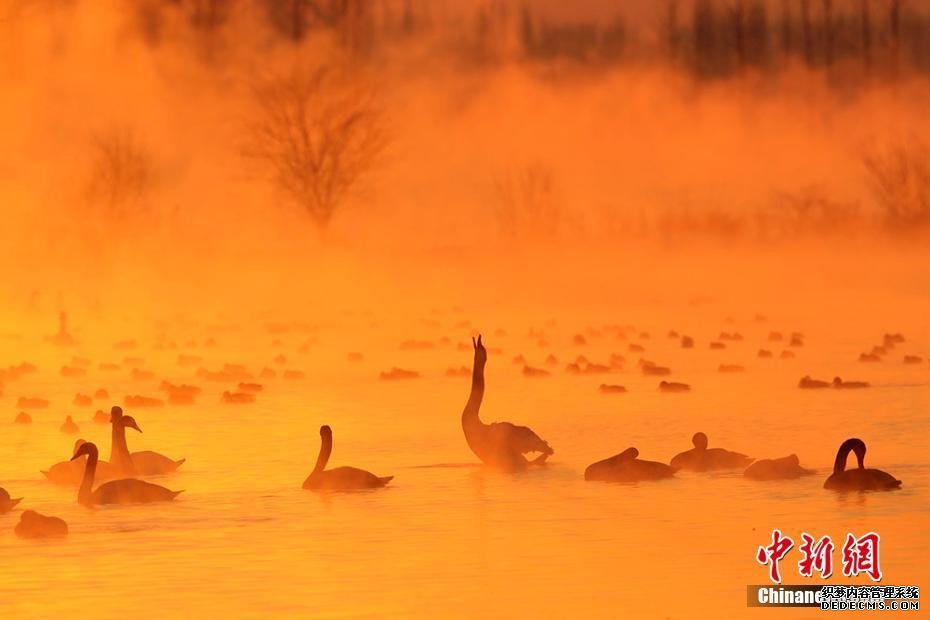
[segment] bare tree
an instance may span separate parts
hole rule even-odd
[[[884,150],[873,149],[864,156],[863,161],[873,195],[882,211],[882,218],[887,227],[896,232],[913,232],[930,228],[930,147],[915,137],[909,141],[897,143]]]
[[[557,234],[563,215],[552,170],[538,162],[516,169],[497,174],[494,179],[494,186],[496,197],[495,216],[504,233],[514,237],[524,235],[542,237],[551,237]]]
[[[87,197],[93,206],[103,209],[108,220],[115,221],[125,219],[129,214],[139,208],[145,196],[153,186],[152,158],[149,152],[135,136],[128,129],[114,129],[94,136],[91,145],[92,150],[90,175],[87,187]]]
[[[360,181],[374,169],[387,143],[382,113],[370,90],[337,77],[333,71],[320,69],[308,76],[273,80],[256,89],[257,117],[251,128],[250,142],[244,154],[263,165],[278,188],[295,203],[304,208],[321,232],[327,228],[337,210],[341,207]]]

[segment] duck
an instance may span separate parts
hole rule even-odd
[[[845,381],[837,376],[832,380],[831,386],[836,389],[858,389],[871,387],[868,382],[860,381]]]
[[[756,480],[784,480],[795,479],[800,477],[815,474],[813,470],[807,469],[800,466],[799,459],[795,453],[785,457],[773,459],[761,459],[754,462],[744,471],[744,477]]]
[[[33,510],[25,510],[21,515],[19,523],[15,526],[14,531],[15,535],[22,539],[36,539],[63,538],[68,535],[68,527],[65,521],[57,517],[43,515]]]
[[[67,416],[65,421],[60,428],[60,432],[67,434],[74,434],[78,432],[79,428],[73,420],[71,415]]]
[[[0,486],[0,514],[5,514],[11,511],[15,506],[21,502],[22,498],[11,498],[8,492]]]
[[[745,468],[754,460],[743,454],[726,450],[721,448],[714,448],[708,449],[708,437],[702,432],[696,432],[692,438],[694,448],[676,455],[670,463],[673,468],[697,471],[708,471]]]
[[[836,457],[833,472],[826,480],[823,486],[826,489],[843,491],[858,490],[893,490],[901,487],[902,481],[888,473],[877,469],[868,469],[864,467],[864,461],[866,450],[866,445],[861,439],[851,438],[844,441],[839,448]],[[846,464],[847,458],[850,451],[856,454],[858,465],[856,469],[846,470]]]
[[[592,464],[586,468],[584,475],[586,481],[628,482],[647,481],[664,479],[673,477],[676,469],[663,463],[638,459],[639,452],[637,448],[632,447],[614,456]]]
[[[798,387],[801,389],[819,389],[831,387],[831,383],[825,381],[813,379],[809,376],[806,375],[799,380]]]
[[[333,443],[332,429],[327,425],[320,426],[321,447],[315,467],[302,484],[304,489],[315,490],[347,490],[370,489],[384,487],[392,480],[393,476],[380,477],[361,469],[346,466],[325,470],[326,465],[332,453]]]
[[[690,391],[690,385],[678,382],[671,382],[662,380],[659,385],[659,391],[670,393],[681,393]]]
[[[461,417],[462,427],[468,446],[485,464],[508,471],[516,471],[525,469],[531,465],[543,465],[547,458],[555,452],[549,444],[528,427],[515,425],[508,422],[501,422],[486,424],[481,421],[479,413],[485,389],[484,371],[487,360],[487,350],[483,344],[481,334],[472,339],[474,354],[471,391]],[[524,455],[530,453],[539,453],[531,462]]]
[[[98,450],[96,445],[90,442],[84,442],[73,455],[72,460],[87,456],[83,478],[78,493],[78,503],[88,507],[110,504],[144,504],[156,502],[173,501],[182,491],[173,491],[161,486],[135,479],[122,479],[114,480],[104,483],[94,490],[95,474],[98,462]]]

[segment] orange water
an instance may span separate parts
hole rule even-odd
[[[798,540],[802,530],[842,541],[847,532],[879,531],[885,584],[926,586],[930,469],[925,433],[930,419],[930,364],[903,365],[905,352],[930,357],[926,279],[920,266],[863,260],[853,269],[771,261],[736,267],[724,256],[697,269],[670,254],[645,281],[631,277],[641,263],[626,256],[569,268],[559,261],[481,278],[460,264],[454,272],[385,280],[328,307],[278,309],[286,322],[296,315],[318,329],[272,334],[264,327],[277,313],[228,310],[205,317],[190,308],[163,329],[179,348],[155,350],[153,320],[74,317],[79,346],[60,350],[43,341],[54,320],[5,331],[3,362],[36,361],[41,372],[4,385],[0,484],[30,508],[66,519],[71,533],[65,542],[23,542],[11,533],[19,511],[0,517],[1,613],[9,617],[85,615],[283,617],[506,617],[801,618],[818,616],[818,610],[747,610],[745,585],[766,583],[767,571],[753,557],[776,527]],[[145,433],[129,435],[130,447],[189,459],[178,473],[155,481],[184,492],[174,504],[88,509],[76,505],[75,493],[44,482],[38,470],[68,457],[75,438],[57,431],[66,413],[73,413],[83,436],[109,454],[109,427],[90,422],[94,408],[72,407],[73,394],[106,386],[117,403],[127,394],[157,396],[160,380],[198,384],[205,389],[195,405],[131,410]],[[756,483],[736,472],[702,475],[682,472],[670,481],[625,485],[586,483],[581,476],[587,464],[636,445],[642,458],[663,461],[688,448],[696,430],[707,432],[711,444],[763,458],[796,453],[817,475],[790,482]],[[528,424],[557,450],[548,468],[509,476],[475,466],[458,422],[470,379],[444,377],[446,367],[471,366],[471,351],[456,348],[480,328],[491,352],[482,418]],[[255,405],[223,405],[219,396],[231,384],[206,382],[175,362],[178,353],[198,354],[212,371],[227,363],[305,371],[305,380],[270,379]],[[905,482],[898,492],[837,495],[821,488],[840,442],[853,435],[868,443],[867,464],[890,472]],[[318,495],[299,488],[315,460],[321,423],[334,428],[333,466],[353,465],[396,478],[384,491]],[[655,377],[642,377],[628,343],[642,343],[645,358],[673,367],[672,379],[693,384],[691,394],[659,394]],[[574,376],[562,369],[579,354],[603,363],[613,351],[627,356],[625,370],[605,376]],[[119,361],[125,355],[142,356],[157,378],[142,383],[95,369],[99,361]],[[870,380],[871,390],[801,391],[794,386],[801,375]],[[855,361],[888,331],[902,331],[908,339],[878,365]],[[27,428],[11,424],[18,396],[43,396],[53,401]],[[769,330],[804,332],[807,341],[794,360],[777,359],[781,346],[766,341]],[[550,378],[525,379],[510,358],[520,353],[540,368],[549,352],[560,358]],[[577,347],[572,336],[606,324],[636,325],[626,342],[604,333]],[[57,369],[77,353],[94,361],[87,378],[60,379]],[[394,366],[418,370],[420,379],[386,382],[377,376]],[[707,346],[722,331],[739,331],[745,339],[719,352]],[[694,350],[683,350],[665,334],[671,328],[696,338]],[[796,548],[781,567],[787,583],[799,582]],[[596,389],[601,382],[624,384],[627,395],[601,395]],[[431,340],[433,350],[399,350],[407,339]],[[719,374],[719,363],[745,364],[745,374]],[[114,341],[138,338],[138,350],[115,350]],[[547,347],[528,337],[531,327],[546,332]],[[775,359],[757,359],[760,346],[775,350]],[[365,352],[364,362],[346,361],[350,351]],[[853,581],[836,574],[829,583]]]

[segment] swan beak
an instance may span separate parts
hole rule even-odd
[[[72,461],[75,460],[81,456],[82,456],[82,454],[81,452],[77,452],[68,460]]]
[[[127,425],[127,426],[141,433],[142,433],[142,431],[140,427],[134,422],[131,423]]]

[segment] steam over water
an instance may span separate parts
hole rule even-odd
[[[895,31],[887,14],[873,14],[871,48],[845,35],[861,32],[855,6],[837,7],[835,56],[818,33],[810,58],[775,35],[779,3],[767,3],[768,25],[741,56],[728,35],[703,45],[699,3],[680,3],[680,48],[665,42],[666,6],[634,1],[616,14],[593,0],[574,12],[565,3],[531,2],[527,13],[479,3],[407,3],[410,13],[381,8],[329,23],[288,21],[279,1],[177,2],[0,2],[0,244],[0,486],[24,502],[0,519],[0,614],[9,617],[192,617],[610,617],[681,618],[811,617],[792,609],[747,610],[745,585],[766,583],[767,571],[754,557],[776,527],[790,537],[880,533],[883,584],[924,586],[930,482],[930,282],[925,241],[930,220],[930,167],[923,11],[909,5]],[[74,489],[53,486],[39,472],[70,457],[77,437],[94,442],[109,460],[111,427],[91,419],[116,403],[136,419],[144,433],[128,432],[129,447],[187,459],[176,473],[148,480],[183,493],[171,504],[83,508]],[[630,484],[584,482],[586,466],[634,446],[644,459],[668,463],[700,431],[716,446],[764,459],[795,454],[815,475],[785,482],[752,482],[736,470]],[[528,425],[556,450],[545,468],[507,475],[481,466],[464,441],[460,417],[469,393],[473,335],[481,333],[489,352],[482,420]],[[821,488],[843,439],[864,439],[867,463],[904,481],[900,491],[838,494]],[[394,478],[384,490],[321,494],[300,489],[317,459],[323,423],[334,429],[333,467],[349,465]],[[23,541],[12,532],[25,508],[63,518],[71,530],[64,541]],[[798,390],[805,377],[870,382],[868,389]],[[202,388],[192,404],[168,403],[163,381]],[[262,384],[253,404],[227,403],[242,381]],[[301,134],[342,154],[338,163],[290,139]],[[799,583],[797,546],[781,565],[786,583]],[[905,338],[867,362],[858,359],[897,332]],[[570,371],[579,358],[609,367],[598,375]],[[662,378],[691,385],[688,393],[660,393]],[[671,369],[668,378],[643,374],[641,360]],[[828,584],[871,583],[836,570]],[[62,311],[73,343],[54,341]],[[167,401],[155,407],[127,405],[129,395]],[[81,428],[72,436],[58,430],[68,414]],[[23,397],[49,400],[45,408],[21,407]],[[623,385],[626,393],[603,393],[600,384]],[[787,29],[800,37],[797,13]],[[12,423],[25,410],[32,424]]]

